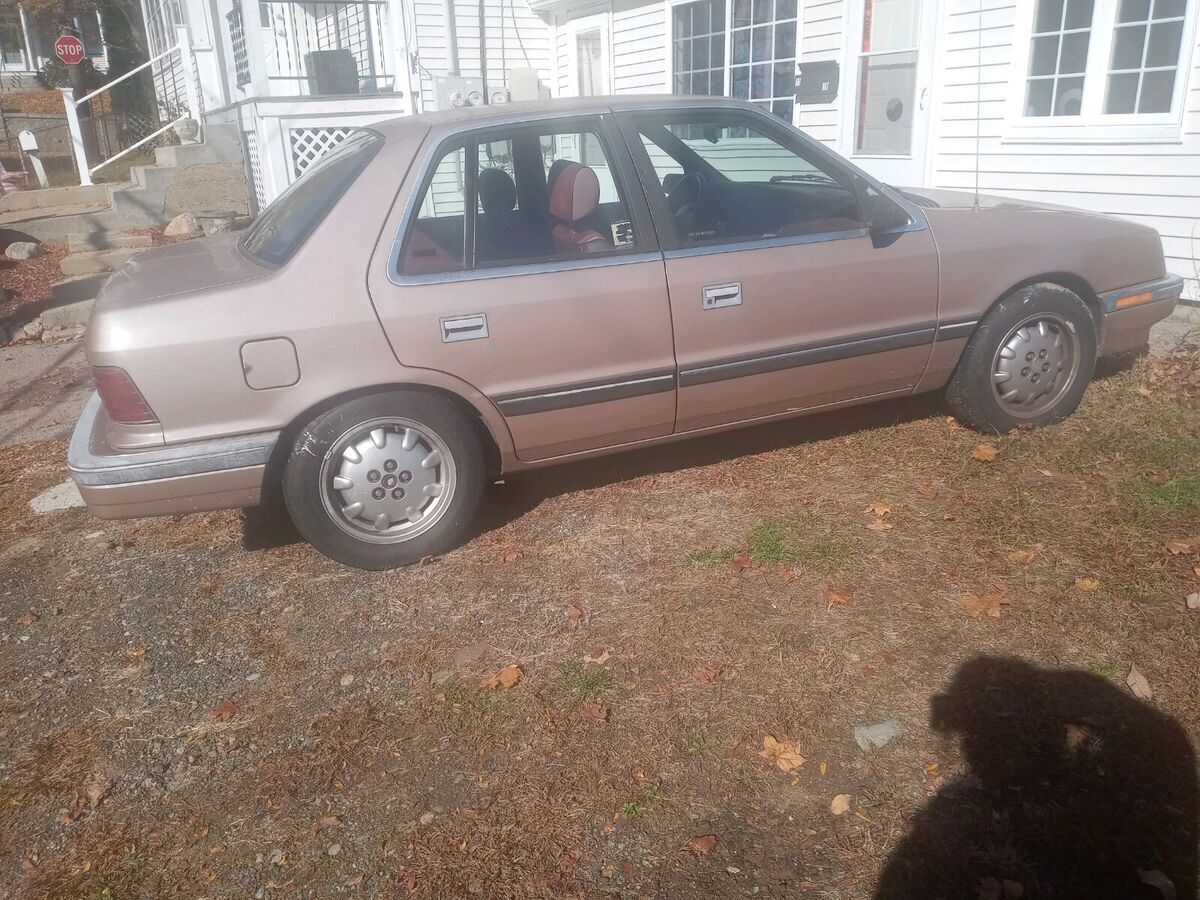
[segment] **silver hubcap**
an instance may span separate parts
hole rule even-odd
[[[1053,408],[1073,383],[1078,367],[1077,342],[1071,325],[1059,316],[1044,313],[1032,316],[1015,327],[997,350],[992,369],[992,384],[995,395],[1006,412],[1018,418],[1035,417]]]
[[[358,539],[376,543],[395,543],[409,540],[430,529],[444,515],[453,495],[456,482],[455,462],[441,437],[426,426],[401,418],[385,418],[359,424],[342,435],[325,458],[320,472],[322,502],[336,525]]]

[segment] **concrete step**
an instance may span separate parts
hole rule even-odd
[[[95,250],[102,250],[150,247],[152,243],[152,236],[148,234],[106,230],[89,231],[69,234],[68,245],[70,254],[83,253]]]
[[[9,230],[20,235],[17,239],[31,239],[46,243],[57,243],[65,241],[69,234],[106,228],[104,218],[112,212],[109,205],[73,204],[40,209],[20,210],[0,212],[0,230]]]
[[[95,274],[71,277],[54,284],[51,289],[51,305],[59,305],[72,304],[81,301],[89,301],[96,297],[103,285],[110,276],[111,272],[104,272]]]
[[[52,208],[83,205],[87,206],[108,205],[108,187],[105,183],[85,186],[76,186],[7,192],[0,201],[0,213],[22,210],[48,210]]]
[[[124,249],[99,250],[70,254],[62,260],[60,267],[64,275],[86,275],[116,271],[131,257],[143,248],[126,248]]]

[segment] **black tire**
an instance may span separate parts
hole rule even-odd
[[[973,334],[947,387],[946,399],[956,418],[965,425],[984,433],[1001,434],[1023,425],[1038,427],[1060,421],[1075,411],[1095,371],[1097,348],[1097,334],[1095,321],[1085,302],[1073,292],[1056,284],[1040,283],[1017,289],[1003,298],[989,311]],[[992,386],[993,368],[1002,345],[1022,322],[1037,314],[1055,316],[1066,322],[1074,339],[1077,363],[1071,380],[1048,408],[1030,416],[1012,414],[1001,401]]]
[[[283,476],[283,493],[290,516],[301,535],[322,554],[349,566],[369,570],[384,570],[413,564],[428,556],[441,554],[459,545],[465,539],[482,497],[486,475],[483,448],[472,424],[451,401],[423,391],[399,390],[352,399],[319,415],[296,436]],[[341,438],[358,425],[389,416],[406,419],[437,434],[453,459],[456,484],[439,519],[428,530],[397,543],[375,543],[354,536],[336,522],[322,500],[321,479],[322,466]]]

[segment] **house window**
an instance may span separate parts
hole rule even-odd
[[[856,125],[855,149],[857,153],[890,156],[905,156],[911,153],[915,101],[921,4],[915,0],[865,0],[862,42],[860,56],[858,118]]]
[[[1022,86],[1021,117],[1059,121],[1046,124],[1058,127],[1076,124],[1082,126],[1105,125],[1124,127],[1167,126],[1169,117],[1180,112],[1183,83],[1178,77],[1195,23],[1197,0],[1039,0],[1031,6],[1029,57]]]
[[[730,75],[732,96],[750,100],[788,121],[792,118],[795,90],[797,27],[797,0],[734,0],[730,34]]]
[[[701,0],[674,6],[673,11],[673,89],[676,94],[724,95],[749,100],[791,122],[794,104],[796,51],[798,30],[797,0],[730,0],[732,7],[727,7],[726,0]],[[727,35],[730,50],[726,54]]]
[[[721,95],[725,94],[725,36],[726,14],[725,0],[701,0],[675,7],[673,12],[674,92],[680,94]]]
[[[1082,99],[1092,26],[1094,0],[1038,0],[1031,46],[1025,108],[1026,115],[1034,117],[1055,116],[1079,116],[1082,110]]]
[[[599,30],[578,35],[576,41],[578,61],[578,96],[596,96],[604,93],[603,80],[603,60],[602,39]]]
[[[1104,110],[1105,114],[1162,113],[1171,111],[1187,0],[1121,0],[1113,42]]]

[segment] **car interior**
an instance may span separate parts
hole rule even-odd
[[[445,215],[421,215],[405,243],[403,270],[407,275],[450,271],[501,262],[529,262],[576,257],[619,249],[632,244],[632,229],[625,203],[619,199],[604,201],[597,169],[607,170],[602,158],[595,167],[565,156],[552,159],[557,144],[531,131],[479,145],[478,170],[463,172],[461,194],[455,195],[457,210]],[[462,200],[473,192],[477,202],[472,240],[468,241]],[[600,145],[594,133],[571,143],[590,150]],[[487,149],[502,143],[509,152],[490,158]],[[473,254],[473,262],[464,263],[464,254]]]
[[[638,126],[648,150],[657,149],[651,160],[660,172],[658,160],[670,159],[670,170],[660,174],[660,183],[681,241],[691,243],[735,238],[784,236],[861,228],[863,221],[856,192],[842,172],[830,174],[795,155],[789,157],[795,171],[746,173],[751,177],[734,179],[721,172],[705,158],[705,148],[715,148],[731,134],[726,126],[708,122],[698,125],[668,126],[655,123]],[[693,141],[684,141],[676,131],[696,134]],[[767,146],[778,148],[772,141]]]

